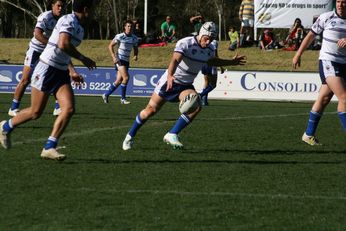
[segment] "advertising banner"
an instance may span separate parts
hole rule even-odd
[[[322,13],[332,10],[333,6],[333,0],[254,0],[255,8],[255,28],[289,28],[293,25],[295,18],[301,18],[302,24],[305,28],[311,28],[314,18],[316,18]]]
[[[116,73],[114,68],[98,68],[94,71],[90,71],[86,68],[82,67],[76,67],[77,72],[84,76],[85,84],[81,87],[77,88],[74,84],[72,84],[75,94],[80,95],[102,95],[111,85],[115,80],[115,73]],[[127,91],[127,95],[132,96],[150,96],[153,92],[153,90],[158,80],[164,72],[164,69],[132,69],[132,67],[129,71],[131,78],[128,84]],[[22,70],[23,66],[17,65],[0,65],[0,92],[3,93],[7,92],[10,93],[14,92],[16,87],[22,76]],[[114,95],[120,95],[120,88],[114,92]],[[31,91],[30,85],[26,90],[27,93]]]
[[[321,82],[318,73],[286,72],[239,71],[226,71],[224,74],[218,73],[217,87],[209,94],[209,98],[226,99],[263,100],[296,101],[314,101],[317,97]],[[111,85],[115,79],[115,72],[114,68],[98,68],[94,71],[90,71],[86,68],[82,67],[76,67],[77,71],[85,76],[85,83],[83,87],[77,88],[72,84],[75,94],[80,95],[102,95]],[[163,69],[139,69],[131,68],[129,71],[131,77],[127,89],[127,95],[134,97],[148,97],[152,94],[156,84],[165,70]],[[13,93],[22,75],[22,65],[0,65],[0,93]],[[200,72],[198,76],[195,80],[194,86],[199,93],[202,89],[204,81],[203,75]],[[120,88],[118,88],[113,95],[120,96]],[[27,93],[31,90],[29,86],[26,91]]]

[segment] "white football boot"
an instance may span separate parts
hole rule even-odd
[[[164,136],[163,140],[164,142],[172,146],[174,150],[175,149],[183,149],[183,145],[179,140],[179,138],[177,134],[169,133],[169,132]]]
[[[105,94],[103,94],[102,97],[104,103],[107,104],[109,103],[108,96]]]
[[[132,148],[133,145],[133,141],[134,142],[132,137],[128,134],[127,134],[123,142],[123,145],[122,146],[123,150],[128,150]]]
[[[0,142],[1,144],[4,149],[10,149],[11,147],[10,134],[9,134],[3,130],[3,126],[6,122],[5,120],[0,123]]]
[[[126,105],[131,103],[131,102],[125,99],[121,99],[120,101],[122,105],[123,104]]]
[[[14,117],[18,114],[19,110],[18,108],[16,109],[12,109],[14,110],[9,109],[8,114],[10,116]]]
[[[53,115],[56,116],[58,116],[61,112],[61,108],[55,108],[53,111]]]
[[[52,148],[48,149],[43,149],[41,153],[41,158],[46,159],[56,160],[61,161],[65,159],[67,157],[63,154],[60,154],[55,148]]]
[[[308,136],[304,131],[304,133],[302,137],[302,141],[312,146],[322,145],[315,136]]]

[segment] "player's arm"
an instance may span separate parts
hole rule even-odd
[[[41,28],[37,27],[34,30],[34,37],[43,44],[47,44],[48,42],[48,38],[44,36],[43,31]]]
[[[134,60],[137,61],[138,59],[138,55],[139,51],[138,46],[134,46]]]
[[[110,53],[114,64],[116,64],[118,61],[117,54],[114,50],[114,48],[117,43],[117,41],[115,40],[113,40],[109,43],[108,48],[108,49]]]
[[[83,76],[76,71],[72,62],[71,61],[68,65],[69,74],[73,81],[78,85],[82,84],[83,82],[84,84],[84,80]]]
[[[292,67],[295,69],[300,66],[301,58],[302,55],[304,51],[313,41],[315,37],[315,35],[311,30],[304,39],[301,44],[298,50],[292,60]]]
[[[80,53],[76,48],[71,42],[71,38],[70,34],[63,32],[62,31],[59,35],[58,48],[59,48],[70,56],[79,60],[89,69],[93,69],[96,68],[96,64],[94,61]]]
[[[244,65],[246,62],[246,56],[236,54],[232,59],[223,59],[216,57],[212,58],[207,61],[207,65],[210,66],[214,66],[218,67],[222,66],[237,65]]]
[[[169,90],[172,88],[174,79],[175,79],[174,74],[177,67],[183,58],[183,56],[182,54],[178,52],[174,52],[169,65],[168,67],[167,74],[167,86],[166,90],[168,91]]]

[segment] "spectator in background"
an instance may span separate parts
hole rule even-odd
[[[260,39],[260,49],[264,51],[265,50],[270,50],[274,48],[274,40],[273,33],[268,29],[266,29],[262,35],[261,34],[259,41]]]
[[[176,27],[171,21],[171,20],[170,16],[167,16],[166,19],[166,21],[161,24],[161,40],[165,42],[175,42],[176,40]]]
[[[144,36],[145,38],[144,34],[143,30],[142,30],[140,22],[137,20],[133,20],[133,34],[137,36],[138,41],[138,45],[142,44],[144,41]]]
[[[198,34],[200,29],[204,23],[204,18],[201,14],[201,13],[198,12],[196,15],[197,16],[192,16],[190,19],[190,23],[193,25],[194,29],[193,35],[197,35]]]
[[[252,33],[254,25],[254,1],[252,0],[243,0],[240,6],[239,13],[239,19],[241,23],[240,34],[240,46],[244,46],[251,45],[252,43]],[[245,41],[244,42],[245,35],[246,37]]]
[[[229,29],[228,35],[230,39],[229,50],[234,51],[235,49],[240,47],[240,41],[238,32],[236,31],[234,26],[230,26]]]
[[[292,26],[289,31],[289,35],[287,37],[285,42],[283,43],[288,47],[284,49],[286,50],[298,50],[300,46],[300,45],[303,40],[305,36],[305,31],[300,18],[296,18]]]

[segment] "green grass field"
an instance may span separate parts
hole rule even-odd
[[[162,141],[163,136],[172,126],[178,115],[178,104],[168,104],[140,130],[136,138],[134,149],[126,152],[121,149],[122,142],[138,111],[146,105],[148,98],[130,98],[132,105],[120,105],[119,98],[113,97],[109,105],[103,104],[100,97],[78,96],[76,113],[59,143],[63,148],[61,152],[69,156],[64,162],[41,160],[39,155],[54,120],[52,115],[53,99],[49,103],[43,116],[37,121],[31,121],[17,128],[12,134],[13,147],[10,151],[0,150],[0,230],[274,230],[346,230],[346,157],[345,136],[337,116],[335,103],[329,106],[320,124],[318,135],[324,146],[312,147],[300,142],[307,121],[311,103],[233,101],[210,100],[210,106],[205,108],[192,124],[181,133],[181,139],[185,146],[185,150],[173,150]],[[6,119],[12,95],[0,94],[0,120]],[[28,106],[29,98],[27,94],[22,107]]]

